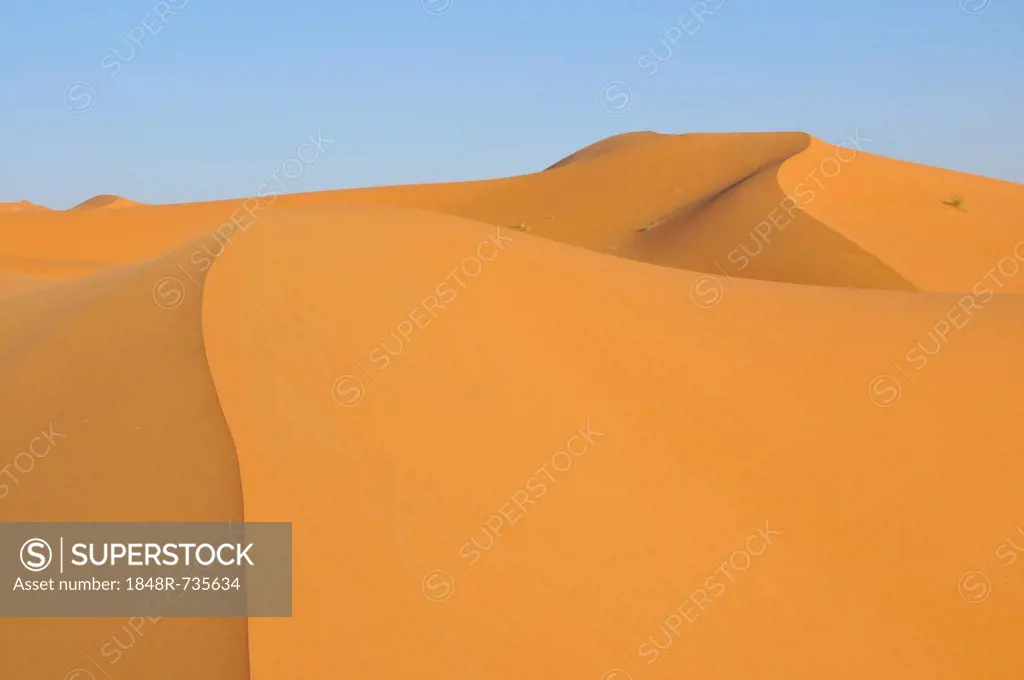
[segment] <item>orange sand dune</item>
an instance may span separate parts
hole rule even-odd
[[[161,619],[114,666],[101,650],[115,637],[126,639],[126,620],[0,620],[0,677],[87,679],[79,667],[113,678],[247,680],[336,677],[654,680],[672,677],[1015,679],[1024,671],[1017,645],[1024,587],[1017,537],[1024,494],[1016,424],[1022,419],[1024,304],[1021,288],[1020,186],[843,150],[799,133],[635,136],[595,144],[542,172],[499,180],[324,192],[251,200],[134,208],[6,213],[0,219],[0,455],[5,466],[41,431],[58,432],[53,452],[1,481],[0,520],[284,520],[294,524],[294,616],[289,619]],[[245,205],[251,219],[223,227]],[[954,191],[964,197],[960,208],[941,203]]]
[[[123,265],[157,257],[189,240],[212,230],[236,208],[237,201],[226,202],[154,206],[141,204],[131,210],[85,210],[53,211],[44,213],[0,215],[0,270],[51,278],[66,279],[116,268]]]
[[[115,195],[108,195],[104,194],[95,196],[69,209],[70,210],[76,210],[106,208],[121,208],[138,206],[143,204]]]
[[[1024,669],[1014,638],[1024,583],[1010,568],[983,603],[966,602],[976,591],[957,591],[962,575],[982,569],[1019,520],[1021,462],[1014,429],[1024,407],[1016,396],[1024,369],[1016,358],[1024,333],[1024,297],[996,296],[922,368],[903,358],[959,301],[954,295],[843,290],[721,278],[647,265],[488,225],[427,212],[377,207],[321,207],[269,210],[261,227],[241,233],[204,274],[188,267],[202,240],[141,265],[54,285],[1,302],[0,401],[5,407],[0,451],[13,451],[47,424],[66,436],[0,504],[4,521],[60,519],[223,519],[237,517],[244,488],[245,519],[294,522],[294,618],[275,620],[160,620],[125,658],[121,677],[278,679],[292,677],[621,678],[659,677],[1016,678]],[[123,620],[4,621],[3,677],[63,677],[122,631]],[[902,375],[900,399],[880,409],[867,388],[878,372]]]
[[[79,276],[86,261],[93,272],[156,255],[224,224],[224,233],[258,222],[272,211],[287,207],[368,204],[418,208],[520,229],[526,233],[650,263],[732,277],[848,287],[966,293],[1024,238],[1024,228],[1010,219],[1024,208],[1024,187],[873,156],[853,146],[835,147],[800,133],[662,135],[637,132],[596,143],[541,172],[496,180],[332,191],[186,205],[142,206],[130,212],[78,211],[0,219],[0,236],[6,228],[11,236],[0,242],[0,257],[55,261],[51,270]],[[955,188],[969,196],[966,211],[942,203]],[[1024,292],[1022,278],[1011,277],[1004,292]],[[37,268],[21,267],[20,273],[50,275]],[[883,197],[878,203],[858,200],[862,195]],[[906,195],[927,196],[909,203],[901,202]]]
[[[27,201],[19,201],[21,202],[5,203],[0,202],[0,213],[8,213],[13,212],[17,213],[24,212],[28,212],[45,211],[50,209],[43,206],[37,205]]]
[[[167,266],[159,260],[147,265],[54,285],[0,301],[0,465],[10,473],[0,483],[0,521],[239,521],[243,515],[236,454],[219,406],[204,356],[198,295],[187,296],[172,315],[152,303],[155,274]],[[64,678],[76,668],[93,669],[89,656],[119,677],[173,680],[184,678],[247,679],[245,621],[164,619],[133,632],[125,619],[0,619],[4,653],[0,657],[0,677]],[[18,454],[42,431],[55,440],[51,452],[29,465]]]
[[[379,208],[311,209],[269,215],[264,229],[247,231],[212,267],[203,299],[204,339],[217,392],[239,453],[247,519],[295,522],[295,618],[250,621],[250,665],[254,680],[300,677],[600,678],[617,667],[634,677],[1014,678],[1024,671],[1014,632],[1024,591],[1024,574],[1000,583],[984,606],[968,604],[956,591],[962,574],[980,567],[1019,520],[1021,461],[1015,442],[1024,365],[1015,359],[1024,336],[1024,298],[997,298],[908,384],[894,409],[875,407],[866,388],[958,302],[956,296],[863,292],[722,279],[719,304],[704,310],[690,299],[693,273],[647,266],[513,232],[499,244],[492,226],[428,214]]]
[[[639,232],[674,211],[703,204],[763,170],[778,164],[806,147],[810,138],[800,133],[752,134],[726,135],[660,135],[654,140],[619,145],[614,150],[588,157],[543,172],[497,180],[438,185],[388,187],[285,196],[280,199],[279,206],[318,205],[330,202],[385,204],[421,208],[468,217],[493,224],[526,228],[529,233],[597,250],[613,251],[632,243]]]

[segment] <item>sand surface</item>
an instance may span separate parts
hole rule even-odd
[[[1,520],[233,520],[294,522],[294,616],[290,619],[162,620],[136,639],[110,677],[280,680],[327,677],[660,679],[664,677],[1018,679],[1024,670],[1018,648],[1024,573],[1006,543],[1024,546],[1020,445],[1024,258],[1024,187],[835,147],[800,133],[673,136],[639,133],[598,143],[539,173],[497,180],[324,192],[241,201],[0,215],[0,452],[10,457],[48,425],[66,435],[0,502]],[[2,677],[64,678],[124,631],[125,620],[0,620]]]

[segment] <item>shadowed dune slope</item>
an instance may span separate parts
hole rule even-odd
[[[633,236],[630,242],[616,252],[621,255],[642,261],[718,275],[805,284],[893,290],[916,290],[916,286],[873,254],[802,211],[796,199],[782,193],[776,178],[781,162],[759,170],[737,183],[697,204],[684,205]]]
[[[153,302],[153,283],[174,269],[174,252],[166,258],[123,270],[52,285],[0,301],[0,464],[9,474],[0,479],[0,521],[240,521],[243,517],[237,459],[207,367],[201,333],[200,289],[192,289],[177,309],[162,309]],[[86,668],[99,675],[90,658],[113,677],[155,680],[244,680],[248,677],[245,621],[163,619],[134,632],[125,619],[0,619],[0,678],[65,678],[75,668]],[[39,433],[49,433],[55,444],[43,458],[18,456]]]
[[[394,208],[313,208],[269,212],[261,229],[246,230],[212,267],[203,293],[203,335],[213,380],[239,456],[247,519],[294,521],[294,619],[249,621],[251,678],[261,680],[297,677],[598,678],[616,667],[649,677],[825,677],[847,680],[1019,678],[1024,670],[1015,635],[1024,593],[1024,574],[999,582],[983,606],[968,604],[956,591],[962,574],[977,569],[1019,521],[1021,461],[1015,427],[1024,415],[1021,399],[1024,298],[996,297],[921,367],[905,356],[957,302],[957,296],[864,291],[727,279],[714,305],[700,309],[688,295],[697,275],[605,255],[462,219]],[[899,401],[877,408],[867,386],[878,373],[896,373],[904,383]]]

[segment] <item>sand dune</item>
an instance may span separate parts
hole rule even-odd
[[[95,196],[69,209],[72,210],[78,210],[108,208],[117,208],[134,207],[142,204],[116,195],[103,194]]]
[[[20,202],[6,203],[0,203],[0,213],[19,212],[32,212],[50,210],[43,206],[37,205],[27,201],[18,201]]]
[[[11,465],[13,456],[40,432],[52,432],[53,450],[30,467],[22,459],[8,469],[16,479],[4,477],[0,521],[238,521],[243,515],[236,454],[218,405],[204,356],[198,295],[188,296],[172,315],[152,303],[154,276],[166,266],[159,260],[147,265],[54,285],[0,302],[0,400],[3,422],[0,432],[1,467]],[[109,665],[101,650],[116,636],[121,648],[133,649],[115,669],[124,676],[171,680],[180,677],[246,679],[245,621],[163,619],[139,641],[124,619],[44,620],[0,619],[0,639],[5,640],[0,672],[4,677],[63,678],[75,668],[90,668],[86,655]]]
[[[294,616],[290,619],[160,620],[110,677],[221,680],[339,677],[570,678],[632,680],[678,677],[1012,679],[1024,671],[1016,646],[1024,579],[1009,566],[982,603],[961,588],[963,575],[983,570],[1019,522],[1021,460],[1015,428],[1022,416],[1024,297],[1019,297],[1022,187],[849,151],[798,133],[675,136],[642,133],[595,144],[539,173],[497,180],[311,193],[242,201],[0,216],[0,452],[17,452],[40,429],[55,428],[58,444],[0,498],[0,520],[284,520],[294,525]],[[122,630],[124,620],[1,621],[3,677],[64,678]],[[251,212],[243,227],[219,228],[243,207]],[[955,191],[965,198],[959,208],[943,203]]]
[[[983,609],[973,609],[956,595],[956,581],[1005,532],[1023,464],[1015,453],[1014,423],[1023,413],[1016,393],[1024,367],[1012,360],[1024,335],[1022,300],[1001,298],[922,375],[894,412],[871,404],[864,386],[957,302],[955,296],[855,292],[734,280],[713,309],[701,309],[688,298],[696,274],[650,267],[516,233],[498,251],[489,225],[386,209],[307,209],[268,217],[265,229],[245,233],[212,269],[204,300],[204,337],[217,391],[238,450],[248,519],[291,518],[296,524],[295,619],[250,622],[252,678],[365,674],[383,677],[592,677],[631,661],[648,669],[652,635],[665,647],[650,666],[649,676],[904,678],[1010,677],[1021,670],[1010,630],[1024,582],[1011,583]],[[695,621],[667,634],[658,627],[767,521],[776,542],[747,544],[761,554],[721,581],[711,604],[685,607]],[[493,259],[462,287],[448,273],[478,252]],[[582,456],[552,458],[584,427],[596,433]],[[457,295],[434,316],[424,301],[446,279]],[[360,379],[363,399],[349,409],[357,382],[331,382],[346,374]],[[399,323],[419,319],[399,351]],[[403,653],[387,653],[398,639]]]
[[[112,269],[125,265],[155,258],[210,230],[210,226],[230,215],[238,201],[226,202],[160,206],[139,205],[131,210],[84,210],[54,211],[42,213],[0,215],[0,270],[51,278],[66,279]],[[140,220],[153,225],[153,229],[139,229]]]
[[[157,256],[221,223],[225,232],[262,220],[271,211],[289,207],[369,204],[424,209],[514,228],[530,234],[646,262],[724,276],[817,285],[943,292],[968,291],[1024,237],[1024,228],[1012,219],[1024,206],[1024,189],[1018,185],[873,156],[854,145],[836,147],[801,133],[762,133],[669,135],[634,133],[596,143],[541,172],[496,180],[332,191],[184,205],[140,206],[128,213],[87,210],[0,218],[0,235],[6,228],[11,236],[0,243],[0,256],[28,261],[55,260],[50,269],[76,275]],[[956,191],[966,195],[964,210],[944,204]],[[1009,277],[1007,292],[1021,292],[1021,277]],[[41,267],[24,265],[17,272],[49,276]],[[139,218],[155,227],[139,231]]]

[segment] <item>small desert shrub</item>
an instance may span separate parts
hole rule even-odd
[[[964,206],[964,199],[959,196],[952,196],[952,197],[945,199],[943,203],[956,209],[961,210],[966,212],[966,208]]]

